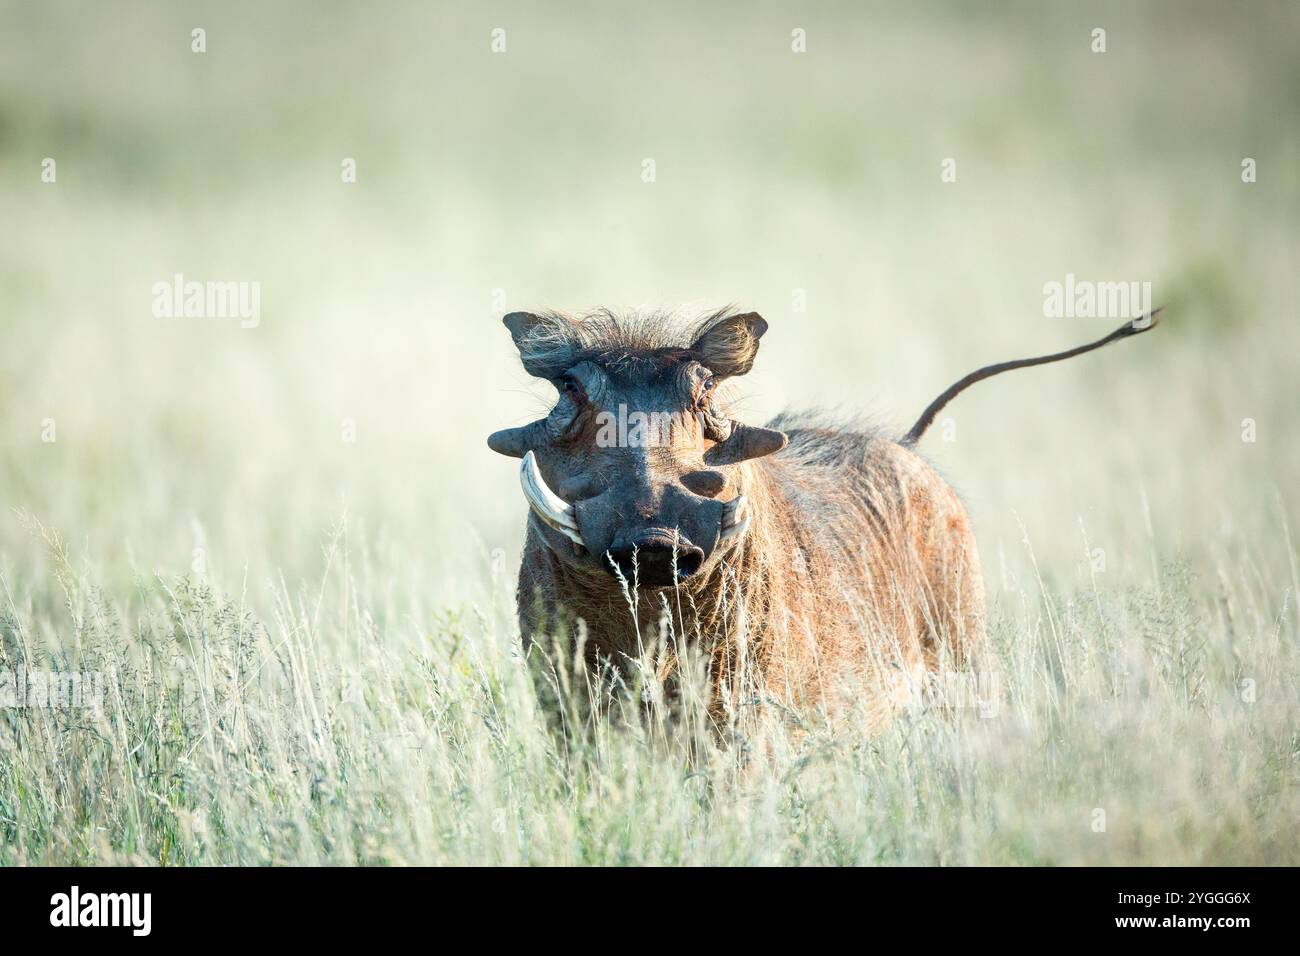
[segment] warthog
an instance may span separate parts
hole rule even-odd
[[[721,385],[750,371],[768,323],[757,314],[715,313],[693,321],[600,312],[577,318],[516,312],[504,317],[527,372],[554,384],[559,398],[546,418],[490,435],[490,449],[522,460],[521,481],[531,512],[516,598],[526,648],[546,634],[582,632],[587,664],[623,667],[667,632],[676,652],[661,656],[669,672],[686,644],[706,663],[715,708],[758,694],[799,706],[836,709],[840,694],[860,695],[866,679],[886,712],[923,677],[945,665],[964,668],[979,656],[985,637],[985,599],[978,553],[967,514],[954,490],[912,449],[947,401],[976,381],[1007,370],[1069,358],[1154,326],[1154,313],[1126,324],[1097,342],[1057,354],[987,366],[961,379],[936,399],[903,437],[813,414],[784,414],[762,427],[731,419]]]

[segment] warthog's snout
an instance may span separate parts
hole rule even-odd
[[[633,541],[612,547],[606,554],[606,568],[610,574],[623,577],[628,583],[643,587],[664,587],[685,581],[698,571],[705,558],[704,551],[683,538],[666,531],[656,529],[639,534]]]

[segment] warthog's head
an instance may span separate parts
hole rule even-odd
[[[487,443],[500,454],[522,458],[521,480],[537,529],[546,545],[568,564],[619,575],[643,588],[668,586],[700,574],[746,533],[749,517],[738,463],[780,450],[787,443],[784,433],[731,421],[722,407],[717,388],[724,379],[749,372],[767,324],[759,315],[716,313],[683,328],[664,319],[598,313],[582,319],[515,312],[504,318],[527,371],[554,384],[559,397],[548,416],[525,426],[494,432]]]

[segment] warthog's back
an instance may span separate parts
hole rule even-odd
[[[787,450],[754,465],[755,479],[767,487],[769,523],[754,539],[771,552],[762,574],[771,582],[770,606],[780,610],[767,636],[770,681],[813,689],[832,697],[830,684],[851,677],[887,678],[898,692],[912,693],[923,669],[931,671],[946,663],[965,667],[983,646],[985,621],[983,581],[973,534],[964,507],[954,491],[921,457],[872,427],[829,425],[809,416],[788,417],[773,423],[791,436]]]

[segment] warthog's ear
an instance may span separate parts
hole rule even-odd
[[[784,432],[757,426],[750,426],[732,421],[729,436],[710,448],[703,456],[704,462],[711,466],[734,464],[774,453],[784,448],[788,442],[788,437]]]
[[[503,323],[509,331],[517,347],[521,347],[529,332],[543,321],[541,317],[527,312],[513,312],[505,315],[502,320]]]
[[[739,315],[724,316],[709,323],[701,332],[692,346],[691,351],[697,354],[701,362],[718,378],[745,374],[752,368],[758,349],[759,340],[768,328],[767,322],[756,313],[747,313]]]
[[[526,312],[513,312],[503,316],[503,323],[509,331],[519,352],[525,371],[536,377],[554,380],[566,370],[571,362],[571,344],[567,334],[572,328],[570,320],[555,314],[538,315]]]

